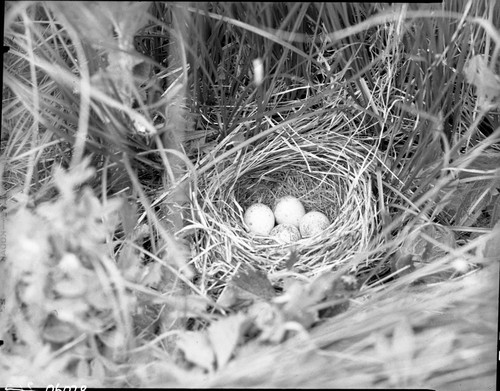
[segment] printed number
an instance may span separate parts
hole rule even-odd
[[[46,387],[46,391],[85,391],[87,387],[85,386],[77,387],[79,386],[74,385],[68,386],[64,386],[61,388],[59,387],[61,387],[59,383],[57,383],[56,386],[52,385],[51,384]]]

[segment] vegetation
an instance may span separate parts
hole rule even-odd
[[[491,389],[495,383],[500,219],[500,5],[494,1],[446,1],[442,4],[302,3],[8,2],[5,9],[4,53],[1,145],[2,255],[0,270],[0,381],[3,386],[218,387],[301,387],[380,388]],[[255,201],[271,204],[284,193],[300,197],[307,209],[322,210],[333,223],[324,234],[285,247],[269,238],[253,238],[243,224],[243,211]]]

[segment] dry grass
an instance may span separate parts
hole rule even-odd
[[[498,267],[493,266],[467,278],[427,287],[411,287],[406,284],[399,284],[385,291],[374,292],[362,300],[355,300],[350,310],[313,330],[309,336],[294,339],[285,344],[271,348],[252,346],[241,352],[232,364],[210,381],[209,386],[229,387],[234,386],[256,387],[381,388],[427,388],[452,390],[465,384],[483,389],[494,383],[496,349],[492,341],[495,335],[497,316],[491,309],[496,305],[498,298]]]

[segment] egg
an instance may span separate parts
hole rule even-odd
[[[310,211],[303,216],[300,221],[299,226],[300,231],[301,235],[305,238],[313,236],[320,233],[326,229],[330,224],[328,217],[324,214],[318,211]]]
[[[273,212],[269,207],[264,204],[260,203],[254,203],[247,209],[244,215],[244,221],[247,226],[252,233],[265,236],[269,235],[275,224],[275,218]]]
[[[292,225],[284,224],[278,224],[270,231],[270,236],[274,237],[278,242],[287,243],[291,243],[301,239],[301,236],[298,228]]]
[[[276,204],[274,209],[274,213],[277,224],[283,224],[292,225],[299,228],[299,222],[301,218],[305,215],[305,209],[303,205],[300,200],[292,196],[288,196],[283,197],[278,200]]]

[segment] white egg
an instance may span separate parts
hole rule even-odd
[[[324,214],[318,211],[310,211],[304,215],[300,221],[299,227],[301,235],[305,238],[313,236],[320,233],[326,229],[330,224],[328,217]]]
[[[298,228],[292,225],[284,224],[278,224],[271,230],[270,235],[276,238],[278,242],[291,243],[301,239],[301,236]]]
[[[276,220],[277,224],[286,224],[296,226],[294,227],[299,227],[299,222],[301,218],[305,215],[305,210],[303,205],[300,200],[292,196],[284,196],[278,200],[274,209],[274,213]]]
[[[246,211],[244,215],[244,221],[250,231],[256,234],[265,236],[269,235],[271,231],[275,224],[275,218],[271,208],[261,203],[255,203],[250,206]]]

